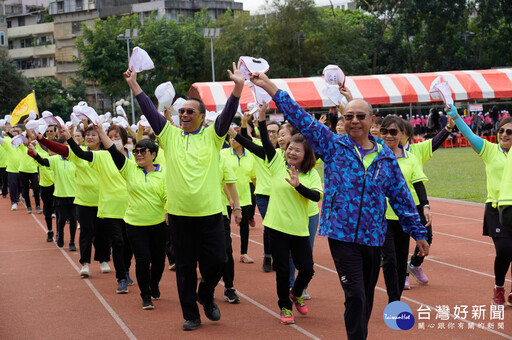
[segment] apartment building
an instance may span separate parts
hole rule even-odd
[[[55,59],[55,47],[53,31],[53,22],[47,22],[48,18],[45,8],[47,7],[47,1],[39,0],[8,0],[3,2],[2,9],[5,14],[5,22],[6,32],[4,38],[4,42],[7,46],[9,51],[9,56],[13,59],[15,64],[27,78],[48,77],[54,77],[56,72]]]

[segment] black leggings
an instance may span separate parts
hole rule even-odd
[[[22,186],[21,185],[22,191],[22,195],[25,200],[25,204],[27,208],[31,208],[30,192],[30,188],[32,188],[34,195],[34,200],[36,207],[40,207],[40,189],[39,182],[38,173],[31,173],[19,172],[19,176]]]
[[[512,238],[506,237],[493,237],[492,239],[494,243],[496,251],[496,255],[494,265],[495,278],[495,282],[496,286],[504,286],[506,274],[508,270],[511,265],[512,259]]]
[[[54,207],[54,195],[53,197],[54,189],[54,185],[50,185],[52,186],[44,187],[40,187],[41,191],[41,199],[43,202],[43,211],[48,231],[52,231],[52,215]]]
[[[242,207],[242,219],[239,225],[240,229],[240,239],[241,243],[240,252],[241,255],[247,254],[248,250],[249,232],[249,223],[252,206],[248,205]],[[228,218],[231,220],[232,211],[230,206],[227,206],[228,214]]]
[[[76,206],[72,203],[73,199],[68,197],[62,198],[56,197],[55,205],[57,220],[57,226],[58,240],[64,240],[64,230],[67,218],[69,221],[70,238],[69,242],[74,244],[76,231],[77,227],[76,214]]]

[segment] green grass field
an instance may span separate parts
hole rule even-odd
[[[434,152],[433,157],[424,164],[424,172],[430,180],[425,184],[428,195],[430,196],[471,201],[480,203],[484,203],[486,199],[486,185],[485,166],[482,160],[478,156],[475,151],[468,147],[460,148],[447,149],[441,148]]]
[[[471,148],[467,147],[448,149],[441,148],[435,151],[433,157],[424,164],[424,172],[430,180],[425,184],[428,196],[453,199],[457,199],[481,203],[484,203],[486,198],[486,184],[485,167],[483,162]],[[317,168],[323,181],[323,162],[320,162]]]

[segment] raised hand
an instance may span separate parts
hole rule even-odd
[[[66,124],[59,126],[59,133],[60,135],[65,137],[66,140],[70,139],[72,137]]]
[[[286,178],[285,179],[287,182],[295,188],[299,186],[300,183],[298,177],[298,173],[299,173],[298,169],[295,168],[295,166],[291,166],[289,170],[288,168],[287,171],[290,177],[290,179]]]
[[[228,135],[233,138],[235,138],[237,134],[237,133],[233,127],[231,125],[228,131]]]
[[[242,117],[241,122],[241,127],[243,128],[247,128],[247,125],[248,121],[250,118],[249,112],[245,112]]]
[[[243,85],[245,82],[245,78],[235,62],[233,62],[233,71],[232,71],[228,69],[227,71],[231,80],[232,80],[236,83],[234,84],[241,84],[243,87]]]
[[[339,90],[342,95],[346,98],[349,103],[353,98],[351,91],[347,88],[346,87],[342,87],[340,83],[339,86]]]
[[[320,123],[325,124],[327,120],[327,118],[326,114],[322,114],[320,118],[318,120]]]
[[[259,106],[258,119],[259,122],[265,122],[266,118],[266,113],[268,109],[268,103],[267,103],[264,101],[263,100],[263,104]]]

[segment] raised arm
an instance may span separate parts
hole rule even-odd
[[[455,123],[451,117],[449,117],[449,120],[445,128],[442,129],[433,137],[432,142],[432,152],[436,151],[450,135],[451,131],[455,125]]]
[[[325,125],[320,123],[310,114],[304,110],[284,91],[279,90],[275,84],[264,74],[254,73],[251,77],[251,81],[264,89],[271,95],[279,110],[284,113],[284,117],[303,135],[316,153],[327,163],[330,159],[330,155],[334,147],[334,138],[337,136]]]
[[[236,64],[233,61],[233,72],[227,70],[229,74],[231,81],[232,79],[235,83],[232,93],[228,99],[224,108],[215,121],[214,127],[217,135],[220,136],[225,136],[237,111],[241,94],[245,83],[245,79],[242,73],[238,68]]]
[[[452,104],[450,107],[450,111],[447,111],[448,115],[453,119],[459,130],[468,140],[475,151],[479,153],[481,152],[484,145],[484,140],[475,134],[473,132],[471,129],[458,114],[456,107]]]
[[[156,135],[159,135],[163,129],[167,121],[157,110],[154,105],[150,99],[142,90],[136,79],[137,73],[133,70],[129,69],[123,74],[128,85],[132,91],[136,98],[143,113],[149,122],[152,128]]]
[[[265,160],[265,151],[263,147],[254,143],[254,142],[246,137],[245,137],[240,134],[237,133],[232,137],[240,144],[246,149],[252,153],[259,158]],[[227,132],[230,133],[230,131]]]
[[[103,129],[104,128],[94,125],[94,129],[98,134],[103,145],[109,152],[118,170],[122,169],[127,161],[127,159],[117,148],[107,134]]]
[[[30,145],[27,145],[27,150],[28,148],[27,154],[35,159],[40,165],[48,167],[50,166],[49,160],[45,158],[42,158],[37,152],[35,148],[32,144],[28,144]]]
[[[69,156],[69,148],[66,146],[60,143],[50,140],[46,139],[43,135],[39,134],[38,133],[37,138],[39,143],[47,148],[60,155],[66,158]]]

